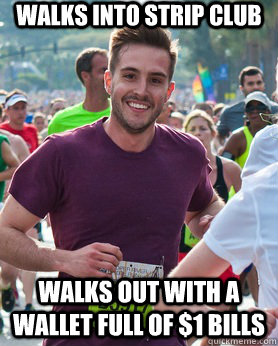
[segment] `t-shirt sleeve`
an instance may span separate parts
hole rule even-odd
[[[55,142],[55,138],[49,137],[42,145],[19,166],[14,175],[10,187],[9,192],[22,206],[35,215],[43,219],[48,212],[54,211],[61,198],[63,175],[63,171],[61,163],[61,159]]]
[[[200,211],[206,208],[207,204],[208,205],[212,198],[213,194],[213,190],[209,177],[209,173],[211,172],[211,168],[209,165],[209,160],[207,159],[206,152],[203,146],[200,146],[200,150],[198,154],[199,154],[201,162],[199,181],[195,189],[188,208],[187,210],[192,212],[196,211]]]
[[[206,244],[215,254],[229,262],[232,266],[233,270],[236,274],[240,274],[247,266],[255,260],[255,251],[258,223],[256,219],[256,208],[251,193],[243,190],[242,190],[234,196],[214,219],[209,229],[205,234],[203,238]]]

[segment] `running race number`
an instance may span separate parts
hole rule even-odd
[[[162,279],[164,275],[164,270],[162,265],[155,265],[143,263],[125,261],[121,261],[118,266],[115,274],[112,274],[112,278],[116,281],[122,278],[155,278]],[[152,310],[151,304],[139,305],[132,304],[122,305],[117,302],[115,302],[109,306],[105,305],[90,305],[88,310],[95,313],[99,312],[108,311],[118,311],[139,312],[143,314],[144,323],[146,321],[146,317]]]

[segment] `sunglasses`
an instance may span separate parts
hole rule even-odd
[[[257,105],[255,106],[249,105],[248,104],[245,108],[245,112],[247,113],[251,113],[255,111],[257,111],[263,113],[264,113],[268,111],[268,108],[264,105]]]
[[[278,113],[274,114],[266,113],[268,114],[263,113],[259,113],[259,115],[262,121],[263,121],[271,125],[273,124],[277,124],[278,122]]]

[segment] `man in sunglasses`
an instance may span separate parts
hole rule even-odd
[[[271,106],[270,101],[264,92],[256,91],[251,93],[246,97],[245,102],[245,119],[246,125],[234,131],[224,146],[223,155],[232,158],[243,168],[243,167],[248,156],[251,143],[256,133],[266,126],[271,123],[271,119],[270,115],[271,111]]]
[[[268,125],[272,123],[271,116],[271,104],[266,94],[260,91],[256,91],[247,95],[245,102],[245,125],[237,130],[234,131],[226,143],[222,155],[233,159],[243,168],[247,159],[252,141],[256,133]],[[248,285],[255,301],[258,302],[258,282],[256,270],[251,264],[250,266],[246,268],[240,276],[242,287],[246,278],[248,278]]]
[[[244,120],[243,116],[244,114],[245,100],[241,100],[241,101],[232,105],[225,107],[222,111],[220,116],[220,120],[217,126],[218,131],[220,140],[223,140],[231,134],[231,132],[243,126],[244,124]],[[239,88],[244,97],[255,91],[265,92],[265,84],[264,80],[263,71],[255,66],[247,66],[241,70],[239,76]],[[270,101],[271,106],[271,110],[274,114],[278,111],[278,107],[277,103]]]

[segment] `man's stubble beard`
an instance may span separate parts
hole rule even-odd
[[[145,132],[149,127],[153,125],[160,114],[163,108],[162,104],[161,109],[157,109],[156,111],[152,113],[146,124],[140,127],[136,127],[129,123],[128,120],[124,117],[120,107],[118,103],[113,100],[113,97],[111,97],[112,111],[113,117],[114,115],[118,122],[128,133],[135,134],[139,134]]]

